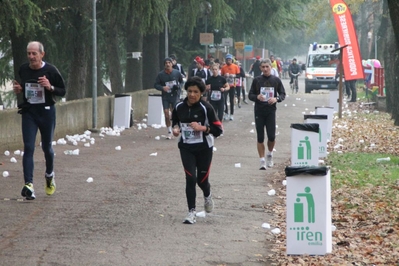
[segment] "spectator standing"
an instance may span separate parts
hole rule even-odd
[[[276,109],[277,111],[276,103],[284,100],[286,95],[284,87],[280,79],[272,75],[271,74],[272,65],[270,60],[266,59],[261,61],[262,75],[254,78],[248,96],[251,101],[255,102],[254,111],[255,121],[257,136],[257,149],[260,160],[260,170],[266,170],[266,167],[273,167],[273,151],[276,141],[275,142],[276,134]],[[266,150],[264,142],[265,136],[265,127],[267,134],[267,163],[265,159],[265,152]]]
[[[172,139],[172,130],[170,118],[171,118],[171,112],[173,111],[174,107],[178,101],[180,96],[180,84],[183,82],[181,73],[177,70],[173,68],[173,60],[168,57],[164,59],[164,70],[158,73],[155,81],[154,88],[162,92],[162,103],[164,112],[165,120],[166,127],[168,128],[168,132],[167,139]]]
[[[28,200],[33,200],[36,198],[33,184],[34,160],[33,159],[37,132],[39,129],[41,136],[41,146],[44,153],[46,167],[45,174],[45,191],[47,195],[53,195],[56,189],[56,184],[54,178],[54,152],[52,146],[56,121],[55,96],[64,96],[66,92],[63,78],[56,67],[42,60],[45,54],[43,44],[36,41],[27,43],[27,57],[29,62],[22,65],[19,70],[20,81],[14,81],[13,89],[16,94],[23,93],[23,102],[18,106],[19,112],[22,116],[22,131],[24,147],[23,166],[24,180],[25,184],[20,194]]]
[[[357,100],[356,80],[345,80],[345,83],[347,95],[348,99],[352,99],[348,102],[356,102]]]
[[[172,114],[173,128],[173,133],[175,137],[181,135],[178,144],[186,179],[186,194],[188,209],[188,213],[183,222],[189,224],[194,224],[196,221],[196,183],[201,188],[204,198],[204,208],[207,213],[211,212],[214,207],[214,203],[212,199],[211,186],[209,180],[210,169],[213,153],[213,148],[214,138],[223,133],[222,123],[218,120],[212,107],[208,102],[202,100],[201,96],[205,91],[205,85],[200,78],[194,76],[187,80],[184,87],[187,92],[187,96],[183,101],[178,103]]]

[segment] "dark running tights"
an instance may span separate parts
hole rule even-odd
[[[186,179],[186,193],[188,208],[188,210],[195,209],[196,207],[196,183],[200,187],[203,192],[203,195],[206,197],[210,195],[210,190],[209,175],[210,169],[213,153],[213,147],[209,148],[196,151],[191,151],[187,149],[181,148],[180,151],[181,158],[185,173]]]

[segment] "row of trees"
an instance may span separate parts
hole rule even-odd
[[[57,66],[66,80],[68,101],[92,96],[92,44],[93,6],[96,5],[97,33],[97,56],[98,96],[111,93],[102,81],[109,79],[113,93],[131,92],[153,87],[154,78],[162,66],[163,58],[171,53],[177,54],[180,61],[187,66],[196,55],[204,56],[204,47],[199,44],[199,32],[214,32],[216,43],[221,43],[221,39],[227,37],[272,50],[278,54],[298,54],[298,48],[305,52],[310,42],[336,40],[335,29],[328,0],[145,0],[1,0],[0,5],[0,83],[4,84],[8,80],[18,78],[17,70],[22,63],[26,61],[26,44],[32,40],[38,40],[44,43],[46,51],[46,60]],[[354,15],[363,57],[368,58],[372,52],[367,42],[367,34],[372,25],[374,36],[383,36],[378,42],[379,54],[388,56],[379,59],[385,64],[389,112],[392,111],[395,123],[399,125],[399,119],[396,115],[399,111],[399,100],[395,88],[399,88],[395,73],[397,56],[384,52],[398,49],[394,33],[395,18],[399,12],[398,2],[394,0],[346,0]],[[131,52],[142,52],[142,58],[138,60],[131,57]],[[371,15],[379,23],[370,24]]]
[[[17,69],[26,59],[26,43],[31,40],[38,40],[44,43],[46,51],[46,60],[56,65],[60,70],[67,82],[67,99],[72,100],[91,96],[92,78],[92,39],[93,7],[96,3],[97,26],[99,95],[103,95],[107,90],[102,83],[103,78],[111,80],[112,93],[130,92],[152,87],[155,76],[160,69],[162,60],[165,56],[165,29],[169,35],[169,51],[179,55],[180,60],[190,62],[195,55],[202,55],[203,48],[199,43],[199,33],[204,31],[205,7],[210,4],[211,9],[206,18],[209,25],[209,31],[219,30],[216,38],[232,37],[236,40],[242,40],[245,33],[249,36],[256,36],[258,41],[267,36],[267,28],[277,29],[289,26],[299,26],[301,22],[297,15],[300,7],[306,0],[296,1],[295,5],[288,0],[246,0],[238,1],[216,0],[203,1],[193,0],[102,0],[98,1],[92,0],[2,0],[0,4],[0,49],[3,54],[0,65],[7,74],[0,77],[2,83],[8,78],[17,77]],[[142,51],[142,60],[133,59],[128,53]],[[12,70],[8,64],[11,60],[14,64]]]

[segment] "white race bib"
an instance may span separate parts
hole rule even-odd
[[[267,102],[268,100],[269,99],[274,97],[274,87],[261,87],[260,92],[264,97],[264,101]]]
[[[167,92],[167,93],[171,93],[171,89],[172,89],[174,85],[177,85],[176,81],[174,80],[172,81],[165,82],[165,85],[169,87],[168,91]]]
[[[190,144],[202,143],[203,141],[203,132],[201,131],[194,131],[194,129],[188,124],[190,123],[181,123],[181,134],[183,141],[183,143]]]
[[[226,80],[229,85],[233,85],[234,87],[234,78],[229,76],[225,78],[227,79]]]
[[[211,100],[213,101],[217,101],[221,100],[221,91],[213,90],[211,92]]]
[[[242,85],[241,80],[241,78],[235,78],[235,86],[241,86]]]
[[[45,103],[45,88],[39,84],[37,83],[25,83],[25,96],[27,100],[30,104],[40,104]]]

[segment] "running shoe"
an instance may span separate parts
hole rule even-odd
[[[55,190],[56,190],[56,186],[54,178],[54,173],[49,177],[45,176],[46,181],[45,190],[46,194],[50,196],[50,195],[54,194]]]
[[[204,208],[207,213],[213,212],[212,211],[214,207],[214,204],[211,193],[208,197],[204,197]]]
[[[23,188],[21,192],[21,195],[27,199],[28,200],[33,200],[37,197],[35,197],[34,188],[32,183],[26,183]]]
[[[271,155],[267,155],[267,167],[271,168],[271,166],[272,168],[274,164],[273,161],[273,156]]]
[[[245,99],[242,101],[246,104],[248,104],[248,103]]]
[[[224,116],[224,120],[229,120],[230,118],[229,114],[225,113]]]
[[[171,140],[173,137],[172,133],[170,132],[168,132],[168,134],[166,138],[167,139]]]
[[[263,158],[263,160],[260,160],[260,166],[259,170],[266,170],[266,162]]]
[[[188,224],[194,224],[196,221],[196,213],[195,209],[191,209],[188,213],[185,219],[184,219],[183,223]]]
[[[234,116],[232,115],[230,115],[229,120],[232,121],[234,120]]]

